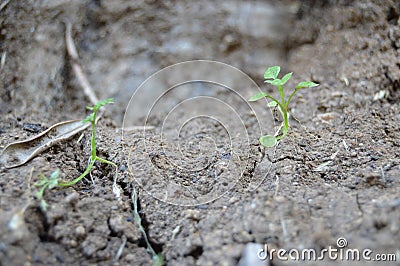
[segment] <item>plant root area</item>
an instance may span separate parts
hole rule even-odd
[[[99,99],[115,97],[115,105],[104,106],[104,114],[97,124],[97,155],[118,165],[117,180],[113,166],[96,162],[90,174],[74,186],[47,190],[43,196],[49,206],[44,212],[35,196],[40,173],[48,177],[58,168],[62,180],[73,180],[85,170],[90,156],[90,128],[66,140],[56,143],[22,166],[9,169],[0,164],[0,265],[151,265],[153,261],[144,237],[133,216],[132,194],[135,189],[138,196],[138,212],[145,232],[154,251],[163,256],[165,265],[347,265],[400,265],[400,215],[400,5],[396,0],[262,1],[110,1],[3,1],[1,5],[0,29],[0,145],[2,150],[10,143],[31,138],[55,124],[65,120],[85,118],[89,113],[84,106],[92,105],[85,95],[72,67],[78,62]],[[281,65],[283,73],[293,72],[293,82],[309,80],[319,83],[319,87],[301,90],[291,102],[290,133],[273,149],[264,149],[258,142],[261,133],[255,117],[246,104],[229,91],[217,91],[217,97],[241,115],[247,136],[235,133],[235,120],[228,111],[223,127],[217,120],[199,119],[184,125],[172,122],[162,123],[168,114],[162,111],[149,115],[150,129],[137,128],[121,132],[124,111],[133,92],[145,79],[160,69],[182,61],[205,58],[223,62],[243,70],[266,92],[276,95],[272,88],[263,83],[262,77],[268,66]],[[378,254],[397,254],[397,262],[353,261],[326,258],[322,261],[299,261],[274,258],[260,260],[256,257],[261,248],[292,250],[338,248],[338,238],[344,238],[349,249],[372,250],[371,258]],[[68,57],[65,39],[65,21],[72,24],[72,36],[80,58],[77,62]],[[263,116],[275,120],[264,101],[255,103]],[[182,133],[168,139],[163,138],[164,133],[172,134],[177,127]],[[164,95],[162,100],[174,102],[177,96]],[[296,85],[290,82],[287,89]]]

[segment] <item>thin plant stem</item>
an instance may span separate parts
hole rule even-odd
[[[91,161],[84,172],[77,178],[71,181],[67,182],[60,182],[57,184],[61,187],[66,187],[71,186],[75,184],[85,177],[91,170],[92,169],[95,162],[95,160],[91,160]]]
[[[101,162],[112,165],[112,166],[116,167],[118,166],[114,163],[105,159],[95,156],[97,157],[95,159]]]

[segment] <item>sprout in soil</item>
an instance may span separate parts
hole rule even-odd
[[[91,124],[91,156],[89,160],[89,163],[85,171],[78,177],[71,181],[67,182],[58,182],[58,186],[62,187],[66,187],[71,186],[75,184],[85,177],[91,170],[93,167],[95,162],[98,161],[104,163],[109,164],[117,168],[116,164],[105,159],[98,157],[96,153],[96,139],[95,135],[96,131],[95,127],[96,123],[96,118],[98,110],[103,106],[107,104],[115,102],[114,101],[113,97],[102,101],[99,101],[97,104],[92,107],[87,106],[86,108],[89,110],[93,111],[87,118],[82,121],[85,123],[90,122]]]
[[[267,147],[271,147],[275,146],[278,141],[285,137],[288,132],[289,128],[289,105],[293,97],[300,89],[318,86],[319,84],[309,81],[305,81],[301,82],[295,87],[294,91],[290,94],[288,99],[286,100],[284,86],[292,76],[292,72],[287,74],[282,77],[282,79],[278,79],[278,75],[280,71],[280,66],[274,66],[267,69],[264,75],[265,83],[269,83],[277,87],[281,99],[280,101],[268,94],[264,92],[260,92],[253,96],[249,98],[249,101],[256,101],[263,98],[267,98],[273,101],[268,103],[268,107],[277,107],[281,114],[283,119],[283,121],[280,127],[274,136],[270,135],[260,136],[260,142],[263,146]]]
[[[46,201],[44,199],[44,193],[46,189],[51,189],[58,185],[58,181],[59,171],[58,169],[51,174],[49,178],[48,178],[42,174],[39,175],[39,181],[38,181],[34,184],[36,187],[40,187],[38,192],[36,194],[36,198],[40,201],[40,205],[41,209],[45,212],[47,209],[48,205]]]
[[[86,169],[80,176],[76,178],[71,181],[66,182],[58,180],[59,172],[58,170],[54,171],[48,179],[45,175],[40,175],[40,180],[34,185],[40,188],[36,195],[36,196],[40,201],[40,205],[43,211],[46,211],[48,205],[44,199],[43,200],[44,193],[46,189],[51,189],[57,186],[60,187],[66,187],[74,185],[86,176],[90,172],[93,167],[95,162],[98,161],[104,163],[109,164],[113,166],[117,169],[117,165],[114,163],[102,158],[98,157],[96,151],[96,131],[95,129],[97,113],[100,108],[105,105],[113,102],[114,100],[111,98],[99,102],[95,105],[91,107],[88,106],[87,109],[93,111],[89,116],[82,121],[83,123],[91,122],[91,155],[89,159],[89,163]]]

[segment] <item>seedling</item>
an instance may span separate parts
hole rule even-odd
[[[47,210],[48,205],[43,197],[46,189],[51,189],[57,186],[62,187],[66,187],[74,185],[86,176],[90,172],[93,167],[95,162],[98,161],[111,165],[117,168],[116,164],[105,159],[101,158],[97,156],[96,147],[96,143],[95,128],[97,113],[100,108],[106,104],[113,103],[113,99],[112,98],[97,102],[99,103],[92,107],[85,107],[89,110],[94,111],[81,122],[85,123],[90,122],[92,131],[91,134],[91,154],[88,165],[85,171],[78,177],[71,181],[67,182],[60,181],[58,180],[59,174],[59,170],[54,171],[48,179],[44,174],[39,175],[40,179],[39,181],[35,183],[35,186],[40,187],[39,191],[37,192],[36,196],[40,201],[40,205],[43,211]]]
[[[273,85],[277,87],[281,99],[280,101],[268,94],[264,92],[260,92],[253,96],[249,98],[249,101],[256,101],[263,98],[267,98],[273,101],[268,103],[268,107],[277,107],[281,114],[283,119],[283,122],[274,136],[270,135],[261,136],[259,140],[262,145],[266,147],[272,147],[276,145],[278,141],[285,137],[287,135],[289,128],[289,105],[291,101],[294,96],[300,89],[318,86],[319,84],[309,81],[305,81],[301,82],[295,87],[294,91],[290,94],[288,99],[286,101],[285,95],[285,91],[283,86],[288,82],[292,75],[292,72],[289,73],[283,76],[282,79],[277,79],[280,71],[280,66],[274,66],[267,69],[264,75],[265,82]]]
[[[36,187],[40,187],[39,191],[36,194],[37,199],[40,201],[40,206],[43,211],[46,211],[48,206],[47,202],[44,199],[44,193],[46,189],[51,189],[58,185],[58,181],[59,171],[58,169],[51,174],[49,178],[48,178],[42,174],[39,175],[40,180],[34,184]]]
[[[96,134],[95,126],[96,122],[96,118],[98,110],[103,106],[114,102],[114,98],[111,98],[100,101],[95,105],[91,107],[89,106],[85,107],[89,110],[93,111],[92,113],[85,118],[82,122],[86,123],[89,122],[91,123],[91,156],[89,160],[89,163],[85,171],[78,177],[71,181],[67,182],[58,182],[58,186],[62,187],[66,187],[71,186],[75,184],[85,177],[91,170],[93,167],[95,162],[98,161],[111,165],[117,168],[116,164],[105,159],[98,157],[96,151],[96,137],[95,132]]]

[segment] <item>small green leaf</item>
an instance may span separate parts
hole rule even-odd
[[[315,87],[319,85],[319,84],[309,81],[303,81],[305,82],[300,82],[296,87],[296,89],[306,88],[311,87]]]
[[[282,81],[279,79],[274,79],[272,80],[265,80],[265,83],[269,83],[275,86],[277,86],[281,85]]]
[[[275,146],[275,145],[277,142],[276,138],[274,136],[270,135],[266,135],[261,137],[260,138],[259,140],[262,145],[269,148]]]
[[[37,187],[41,187],[46,184],[48,183],[48,179],[47,178],[43,178],[33,184]]]
[[[272,101],[268,103],[268,106],[271,107],[275,107],[279,104],[277,102],[273,101]]]
[[[160,254],[154,254],[152,260],[153,258],[153,265],[156,266],[163,266],[164,264],[164,259],[162,255]]]
[[[113,98],[110,98],[100,101],[93,107],[95,111],[96,111],[101,108],[101,107],[110,103],[114,103],[114,99]]]
[[[92,122],[94,121],[94,113],[89,114],[84,120],[82,120],[83,123]]]
[[[278,85],[283,85],[291,78],[292,74],[292,72],[291,72],[287,74],[281,79],[281,84]]]
[[[109,98],[98,102],[93,106],[88,106],[85,108],[92,111],[96,111],[100,109],[101,107],[110,103],[114,103],[114,98]]]
[[[292,74],[293,73],[289,73],[287,74],[281,79],[265,80],[265,83],[269,83],[275,86],[282,86],[291,78]]]
[[[269,67],[266,71],[264,75],[264,79],[275,79],[277,78],[280,71],[280,67],[278,66],[272,66],[274,67]]]
[[[48,188],[51,189],[57,186],[58,185],[58,181],[59,171],[57,170],[52,173],[48,183]]]
[[[269,95],[268,94],[264,92],[260,92],[252,96],[247,100],[249,101],[256,101],[265,97]]]
[[[43,197],[43,193],[41,193],[40,189],[38,192],[37,191],[35,195],[37,199],[42,199]]]
[[[56,170],[51,174],[50,179],[50,180],[55,179],[57,179],[59,175],[59,170],[58,169]]]
[[[46,201],[42,199],[40,201],[40,206],[43,211],[47,211],[48,205]]]

